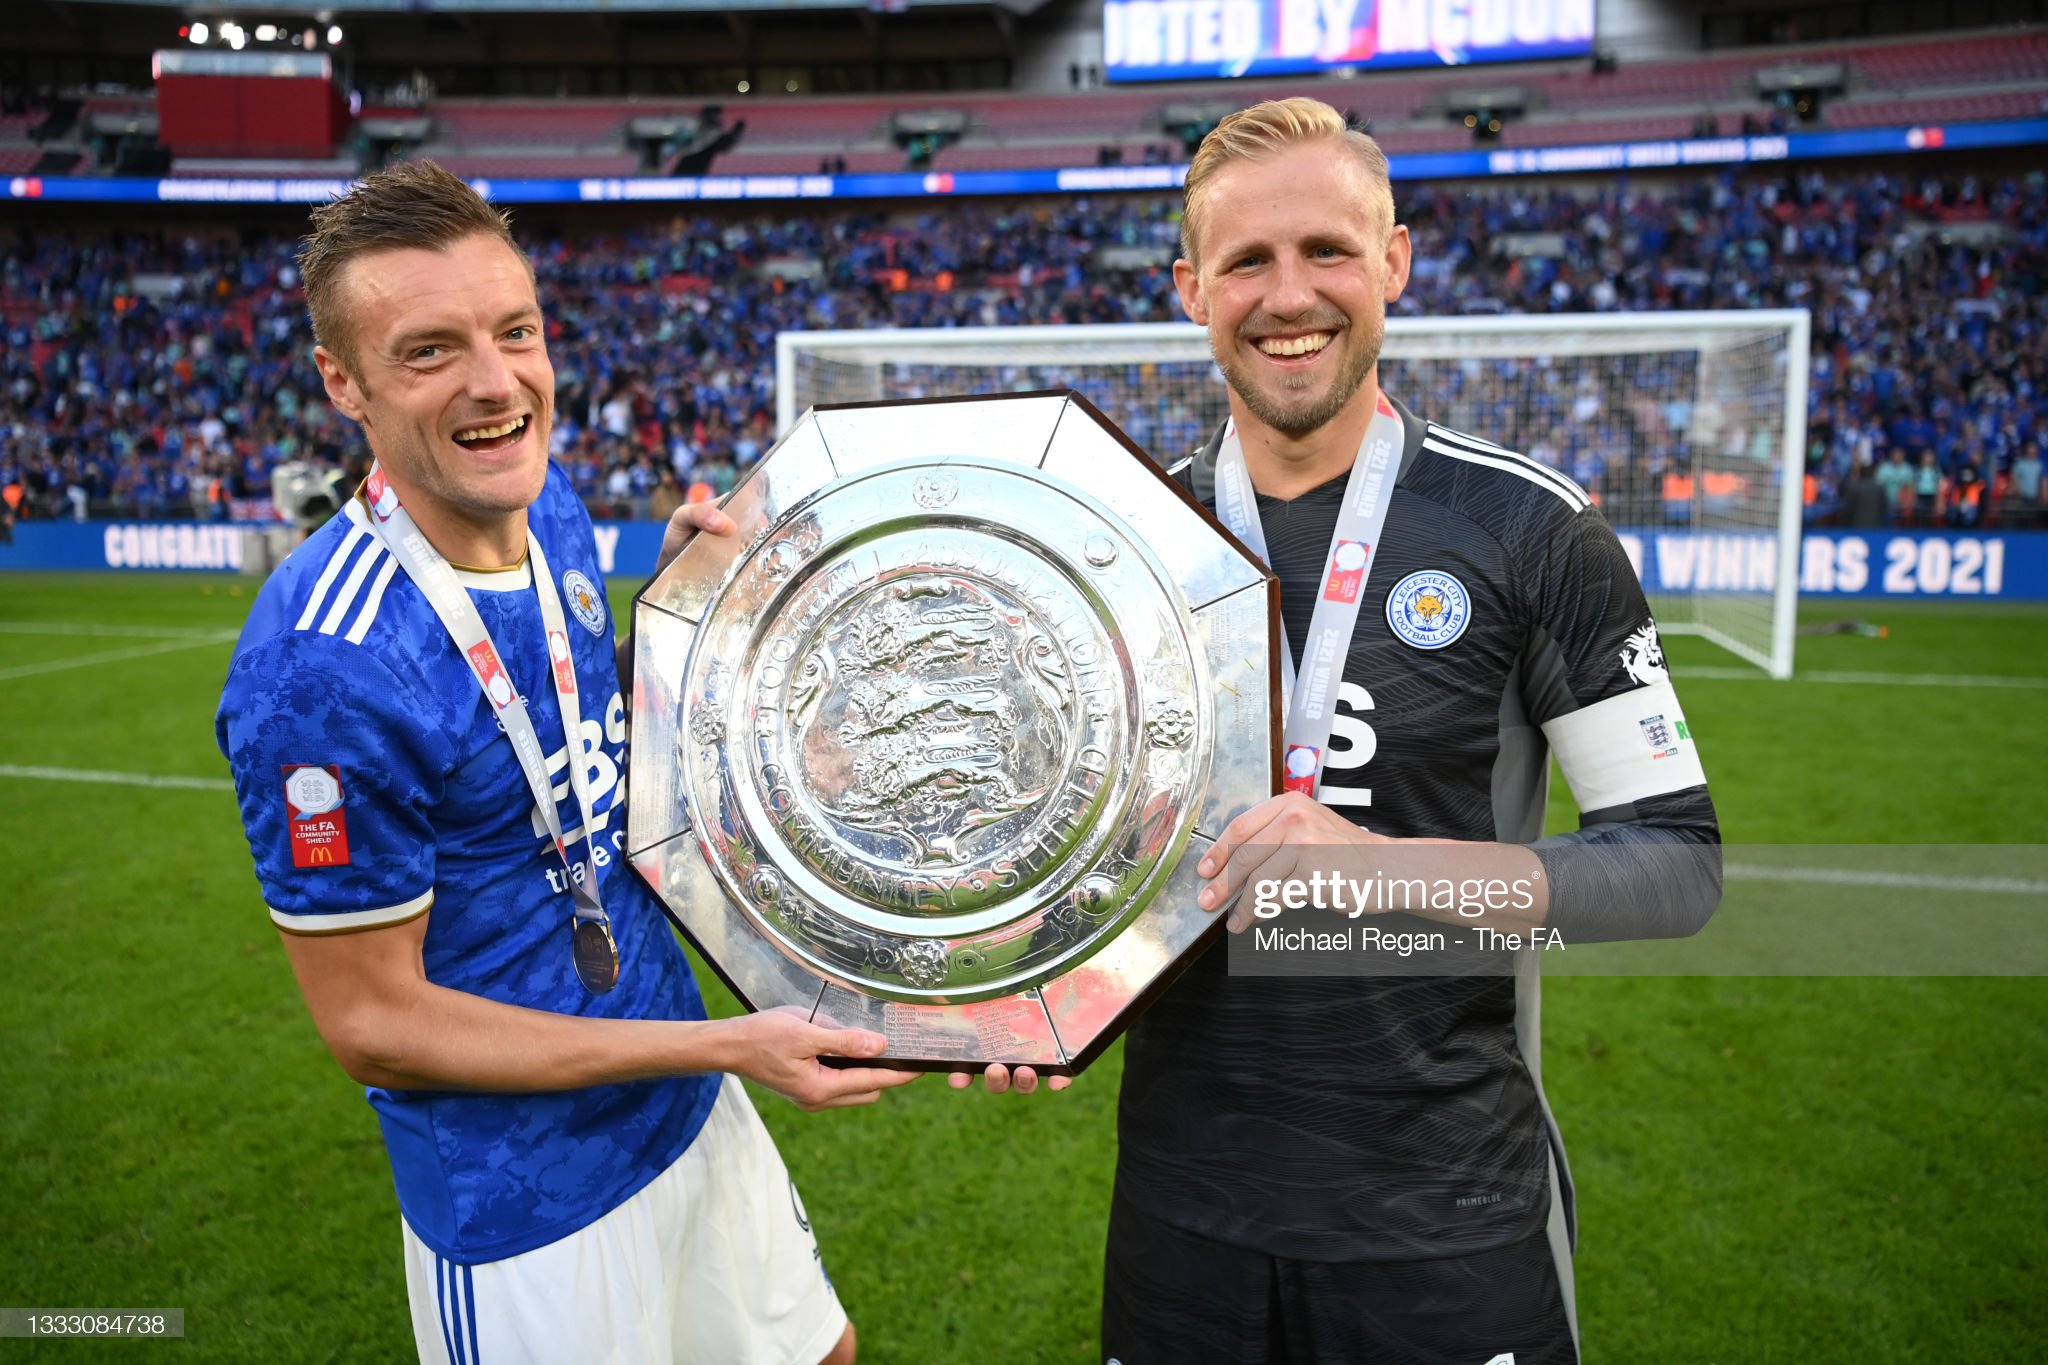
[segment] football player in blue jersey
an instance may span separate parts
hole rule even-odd
[[[813,1109],[866,1103],[913,1074],[819,1061],[879,1055],[885,1039],[773,1012],[710,1022],[669,923],[623,857],[626,710],[597,550],[586,513],[548,451],[555,388],[533,274],[501,216],[454,175],[419,161],[379,173],[316,214],[301,256],[321,375],[336,409],[359,425],[377,462],[361,490],[266,582],[235,651],[217,719],[264,896],[321,1037],[367,1095],[382,1125],[399,1200],[412,1324],[424,1362],[704,1361],[796,1365],[853,1360],[854,1332],[828,1281],[795,1187],[733,1072]],[[679,511],[665,553],[696,531],[730,532],[723,514],[700,506]]]

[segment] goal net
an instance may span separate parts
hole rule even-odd
[[[1809,316],[1803,309],[1431,319],[1389,318],[1380,374],[1388,391],[1434,421],[1531,456],[1573,477],[1597,500],[1635,562],[1664,631],[1702,635],[1779,678],[1792,675],[1809,349]],[[1169,464],[1201,445],[1227,413],[1226,396],[1203,330],[1189,323],[781,333],[778,339],[778,430],[786,430],[813,404],[1071,388],[1086,396],[1156,459]]]

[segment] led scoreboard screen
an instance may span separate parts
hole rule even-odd
[[[1104,11],[1105,76],[1114,81],[1178,80],[1310,72],[1335,68],[1375,69],[1590,56],[1594,40],[1594,0],[1106,0]]]

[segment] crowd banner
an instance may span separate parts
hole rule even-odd
[[[1825,529],[1806,532],[1800,551],[1801,597],[1987,599],[2048,602],[2048,531],[1852,531]],[[281,560],[297,537],[288,527],[245,522],[25,522],[15,526],[11,543],[0,543],[0,570],[200,571],[265,574]],[[1769,534],[1622,528],[1618,537],[1649,593],[1725,592],[1767,594],[1775,587],[1776,542]],[[607,575],[638,582],[652,573],[663,529],[655,522],[599,521],[594,528],[601,563]]]

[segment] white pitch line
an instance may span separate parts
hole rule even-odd
[[[236,638],[240,631],[215,628],[185,627],[159,627],[139,625],[95,625],[70,623],[0,622],[0,633],[38,635],[211,640]]]
[[[2015,676],[1823,671],[1796,672],[1792,681],[1839,684],[1880,684],[1931,687],[2039,690],[2048,688],[2048,678]],[[1770,681],[1769,675],[1760,669],[1716,666],[1693,666],[1674,669],[1676,677],[1744,681]]]
[[[1940,875],[1807,867],[1783,867],[1730,863],[1723,867],[1724,878],[1732,880],[1778,881],[1990,894],[2048,895],[2048,881],[1998,877],[1945,877]]]
[[[0,764],[0,778],[15,778],[148,787],[192,789],[214,791],[233,791],[233,784],[229,779],[157,775],[153,774]]]
[[[2018,878],[1950,877],[1922,874],[1805,867],[1785,867],[1732,863],[1723,866],[1724,877],[1730,880],[1775,881],[1881,887],[1986,894],[2048,895],[2048,882]],[[0,764],[0,778],[7,778],[232,792],[234,783],[227,779]]]
[[[226,643],[225,639],[181,639],[122,650],[104,651],[36,664],[0,670],[0,682],[105,663],[113,663],[172,652]]]

